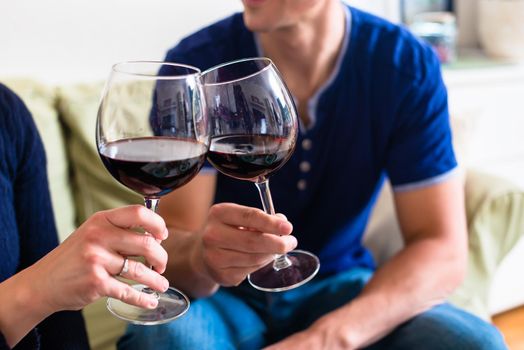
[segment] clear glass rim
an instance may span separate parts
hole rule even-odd
[[[160,80],[164,80],[185,79],[188,77],[199,77],[201,74],[201,70],[196,67],[189,65],[178,63],[161,61],[147,60],[133,60],[129,61],[124,61],[113,64],[111,71],[115,73],[131,76],[140,77],[145,79]],[[147,65],[156,66],[160,68],[163,66],[168,66],[180,68],[185,68],[193,72],[160,76],[153,73],[141,73],[134,71],[124,69],[125,66],[134,66],[136,65]]]
[[[107,297],[106,302],[106,307],[110,313],[121,320],[137,325],[148,326],[164,324],[172,321],[186,314],[190,307],[191,303],[188,297],[184,293],[177,289],[173,287],[169,287],[168,291],[177,295],[183,300],[185,301],[186,306],[184,310],[180,313],[174,316],[165,319],[149,320],[141,320],[132,318],[125,315],[120,314],[113,306],[113,302],[122,303],[123,306],[131,308],[137,308],[137,307],[123,302],[115,298],[111,297]],[[142,284],[138,284],[130,286],[136,290],[148,287]],[[154,313],[156,309],[143,309],[147,313],[152,312]],[[166,294],[167,290],[166,292],[159,294]]]
[[[273,62],[270,58],[264,57],[252,57],[250,58],[245,58],[231,61],[220,64],[209,68],[200,74],[202,83],[202,85],[207,86],[216,86],[234,83],[237,82],[248,79],[259,74],[260,74],[269,69],[269,67],[274,66]],[[261,61],[266,63],[266,66],[256,72],[240,78],[214,83],[204,83],[204,76],[212,71],[225,67],[248,61]]]

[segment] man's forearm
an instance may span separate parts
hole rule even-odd
[[[170,238],[164,245],[165,249],[169,252],[169,258],[165,276],[169,280],[171,285],[184,291],[192,297],[196,298],[208,296],[214,293],[220,287],[208,275],[198,250],[200,245],[195,242],[199,238],[197,233],[189,232],[176,229],[170,227]]]
[[[343,307],[330,313],[318,320],[312,328],[323,332],[331,337],[336,336],[340,337],[340,343],[352,345],[346,347],[359,348],[368,345],[380,339],[402,323],[432,307],[444,301],[449,294],[460,284],[464,275],[466,260],[460,249],[450,248],[449,243],[444,240],[430,239],[425,239],[412,243],[377,271],[359,297]]]

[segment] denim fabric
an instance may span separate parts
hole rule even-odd
[[[372,346],[366,349],[371,350],[392,350],[417,349],[440,350],[492,350],[507,349],[503,338],[499,331],[492,325],[475,316],[448,304],[442,304],[416,317],[399,327],[393,332]]]
[[[214,350],[231,349],[259,349],[307,327],[322,315],[346,303],[358,295],[373,273],[369,269],[354,269],[345,273],[329,277],[315,279],[297,289],[280,293],[266,293],[258,291],[246,284],[236,288],[222,288],[211,297],[194,301],[186,315],[170,323],[158,326],[129,326],[125,335],[118,343],[119,350],[176,349],[210,349]],[[448,349],[459,350],[506,349],[503,339],[496,328],[474,316],[447,304],[443,304],[433,308],[400,326],[390,334],[377,343],[369,347],[370,350],[387,349]]]

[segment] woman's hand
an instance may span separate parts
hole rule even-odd
[[[284,254],[295,248],[297,244],[296,237],[289,235],[292,231],[292,226],[283,215],[269,215],[259,209],[228,203],[222,203],[211,206],[207,222],[201,234],[201,246],[197,251],[207,273],[216,283],[225,286],[232,286],[240,284],[250,272],[255,271],[271,262],[276,254]]]
[[[129,259],[129,270],[121,276],[143,284],[159,291],[165,291],[168,287],[168,281],[159,274],[164,272],[168,255],[159,242],[167,238],[167,231],[164,221],[160,216],[140,205],[135,205],[117,209],[99,212],[93,215],[59,246],[24,272],[26,278],[30,279],[34,295],[39,296],[51,312],[62,310],[80,309],[101,297],[108,296],[116,298],[133,305],[146,308],[154,308],[158,304],[155,296],[140,292],[115,278],[122,271],[125,256],[144,256],[148,264],[153,265],[153,271],[140,262]],[[133,228],[144,228],[148,235],[136,233]]]
[[[104,296],[110,296],[140,307],[155,308],[158,300],[152,295],[139,292],[115,278],[122,270],[126,256],[144,256],[148,263],[153,266],[153,270],[138,262],[129,259],[128,272],[121,276],[147,285],[156,290],[165,291],[168,287],[168,281],[159,274],[164,272],[168,255],[159,242],[167,238],[167,231],[164,220],[158,215],[142,206],[136,205],[117,209],[99,212],[92,216],[60,245],[36,263],[8,279],[0,284],[0,329],[10,347],[16,345],[27,332],[52,313],[63,310],[77,310]],[[149,235],[136,233],[133,228],[144,228]]]

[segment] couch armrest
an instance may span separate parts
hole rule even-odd
[[[465,192],[469,242],[468,273],[463,283],[450,298],[450,302],[486,320],[490,320],[489,303],[489,294],[496,271],[501,262],[524,234],[524,189],[504,178],[494,176],[469,168],[466,173]],[[382,189],[374,209],[364,237],[364,243],[371,251],[379,266],[402,248],[403,243],[393,204],[391,186],[387,182]]]
[[[466,183],[466,205],[468,225],[469,241],[468,273],[463,283],[451,297],[449,301],[487,320],[491,319],[488,304],[489,292],[496,270],[504,258],[524,234],[524,189],[505,179],[487,174],[472,169],[467,172]]]

